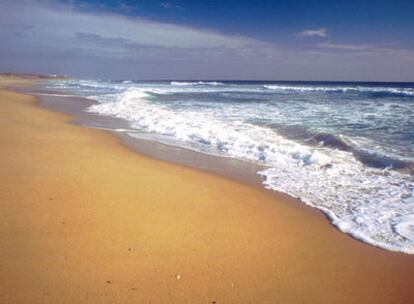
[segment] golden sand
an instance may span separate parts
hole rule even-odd
[[[354,240],[333,228],[321,214],[291,200],[210,174],[143,157],[129,150],[110,134],[64,123],[71,117],[39,108],[34,97],[1,90],[0,98],[0,303],[375,303],[414,303],[414,256],[384,251]]]

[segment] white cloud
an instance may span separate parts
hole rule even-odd
[[[374,47],[373,45],[365,44],[339,44],[327,42],[328,43],[321,43],[317,45],[322,48],[334,49],[352,51],[361,51],[370,49]]]
[[[183,8],[181,6],[167,2],[164,2],[160,3],[160,5],[161,6],[167,9],[175,9],[182,10]]]
[[[325,28],[320,28],[318,29],[307,29],[297,33],[297,36],[302,37],[326,37],[328,34],[328,30]]]

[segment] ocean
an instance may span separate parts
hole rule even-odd
[[[258,172],[263,178],[263,186],[298,198],[306,204],[322,211],[338,229],[364,242],[389,250],[414,254],[414,83],[306,82],[238,81],[138,81],[72,80],[53,81],[47,84],[48,89],[68,95],[82,96],[95,102],[85,110],[100,115],[120,118],[128,123],[128,128],[112,129],[133,138],[144,138],[205,153],[242,160],[260,165],[264,169]]]

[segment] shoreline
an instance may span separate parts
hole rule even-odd
[[[41,85],[39,91],[29,88],[21,90],[23,93],[36,96],[39,106],[57,113],[63,113],[72,117],[67,123],[86,128],[90,128],[107,133],[119,139],[121,144],[133,152],[150,159],[164,162],[207,173],[239,183],[257,189],[275,197],[275,199],[279,199],[288,202],[296,207],[312,216],[322,217],[327,222],[326,224],[338,230],[354,240],[381,250],[391,251],[363,241],[348,233],[343,232],[333,224],[332,220],[328,214],[319,209],[309,205],[297,198],[286,193],[265,187],[263,177],[258,172],[267,168],[247,161],[229,157],[205,153],[183,147],[172,145],[151,139],[132,137],[122,132],[113,131],[116,129],[129,129],[130,127],[127,121],[114,117],[104,116],[91,112],[84,111],[90,106],[97,103],[97,101],[74,95],[60,96],[61,92],[50,92]],[[405,254],[407,253],[396,251],[392,251]]]
[[[23,90],[22,93],[36,96],[39,106],[57,113],[63,113],[72,117],[68,123],[81,127],[90,128],[108,133],[112,136],[120,139],[120,143],[135,153],[149,158],[200,171],[219,176],[260,190],[280,198],[288,200],[296,204],[300,207],[308,210],[310,214],[316,214],[329,218],[326,214],[320,210],[310,206],[303,202],[299,199],[283,192],[278,191],[266,188],[263,182],[263,177],[257,173],[267,167],[242,160],[229,157],[206,153],[180,146],[176,146],[151,139],[132,137],[121,132],[117,132],[112,129],[116,128],[125,129],[130,129],[129,123],[117,117],[102,116],[98,114],[84,111],[91,105],[97,102],[83,97],[73,95],[61,97],[57,91],[57,96],[49,95],[46,90],[38,92],[29,88]],[[68,102],[63,102],[63,100],[71,100]],[[332,224],[329,220],[327,224]]]
[[[162,138],[158,138],[153,135],[147,135],[131,128],[129,122],[121,118],[102,115],[92,112],[86,111],[90,106],[100,104],[95,100],[81,96],[77,96],[75,92],[71,95],[66,95],[68,92],[52,91],[45,86],[41,85],[31,90],[27,90],[27,93],[36,95],[39,99],[39,105],[53,111],[69,114],[72,118],[71,123],[81,126],[105,131],[120,139],[122,144],[138,154],[177,165],[207,172],[255,187],[262,191],[275,195],[276,199],[288,200],[311,214],[322,215],[331,226],[357,241],[383,250],[408,254],[412,254],[411,251],[395,248],[384,243],[376,243],[362,234],[346,228],[337,216],[328,209],[315,205],[309,200],[305,201],[291,194],[266,187],[264,176],[258,173],[270,168],[269,167],[244,160],[222,155],[211,154],[186,147],[164,142]],[[132,136],[128,132],[134,133]]]
[[[51,96],[43,91],[39,92],[28,90],[26,93],[35,95],[39,100],[39,105],[47,109],[61,113],[69,114],[72,118],[69,123],[80,126],[100,130],[107,132],[120,139],[122,144],[139,154],[155,159],[182,166],[211,173],[262,189],[279,195],[289,196],[292,200],[298,200],[284,193],[266,189],[263,184],[263,179],[257,172],[266,168],[265,166],[261,166],[253,163],[229,157],[205,153],[187,148],[165,143],[152,138],[138,137],[132,137],[122,132],[114,131],[117,129],[127,130],[131,128],[127,122],[119,118],[98,115],[98,114],[85,111],[89,106],[97,102],[83,97],[71,96]]]
[[[355,240],[334,228],[318,211],[310,212],[310,207],[292,202],[253,187],[212,174],[156,160],[137,154],[121,144],[120,140],[106,132],[70,124],[70,116],[41,108],[34,97],[0,89],[0,105],[4,114],[1,131],[2,207],[0,222],[2,226],[0,260],[5,267],[0,268],[0,296],[0,300],[9,303],[57,302],[98,303],[105,302],[176,303],[188,302],[195,303],[304,303],[409,303],[414,300],[412,269],[414,265],[414,256],[386,251]]]

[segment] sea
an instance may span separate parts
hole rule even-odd
[[[323,212],[338,229],[361,241],[389,250],[414,254],[414,83],[313,82],[265,81],[141,81],[123,80],[117,81],[68,79],[49,82],[47,88],[61,94],[78,96],[94,101],[84,109],[89,113],[122,119],[129,127],[112,129],[131,138],[144,138],[170,145],[227,158],[232,158],[259,165],[261,169],[257,173],[262,177],[263,187],[296,197],[302,202]]]

